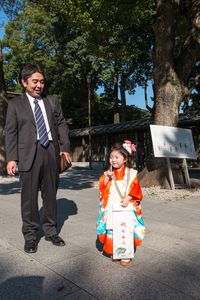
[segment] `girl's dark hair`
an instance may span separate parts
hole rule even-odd
[[[107,160],[108,166],[110,165],[109,160],[111,153],[111,152],[115,151],[119,151],[119,152],[124,158],[125,159],[127,160],[125,164],[128,168],[133,168],[134,166],[134,160],[133,156],[129,154],[129,152],[122,146],[123,145],[119,143],[115,143],[111,148],[108,155],[108,162]]]
[[[21,71],[20,75],[19,76],[19,80],[20,84],[22,81],[23,80],[21,79],[26,80],[30,77],[33,76],[31,75],[37,72],[43,75],[45,79],[45,74],[43,68],[41,66],[32,64],[28,64],[26,65],[25,65]]]

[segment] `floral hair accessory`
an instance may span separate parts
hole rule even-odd
[[[130,155],[134,152],[136,151],[136,145],[134,144],[132,144],[132,142],[128,140],[125,140],[123,144],[122,145],[125,150],[128,151],[128,152]]]

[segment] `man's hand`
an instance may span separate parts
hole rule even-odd
[[[15,176],[17,165],[15,161],[10,161],[7,163],[7,167],[6,167],[8,175],[13,176]]]
[[[65,152],[60,152],[60,157],[63,153],[64,154],[66,159],[68,163],[71,163],[72,161],[70,154],[71,153]]]

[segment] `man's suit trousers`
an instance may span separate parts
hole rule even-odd
[[[37,232],[39,228],[40,224],[40,217],[45,236],[50,236],[56,234],[56,221],[57,217],[56,204],[56,196],[58,185],[59,176],[54,146],[51,141],[46,149],[38,142],[35,157],[32,166],[30,170],[26,172],[20,172],[21,188],[21,205],[22,223],[23,221],[22,230],[23,234],[26,241],[31,240],[37,240]],[[43,202],[43,206],[39,214],[38,205],[38,192],[41,191],[41,195]]]

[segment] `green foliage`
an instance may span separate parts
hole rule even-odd
[[[43,65],[46,71],[47,83],[47,88],[51,93],[59,95],[66,117],[73,118],[73,127],[79,127],[87,125],[87,100],[88,96],[87,77],[89,72],[92,76],[92,89],[94,93],[98,85],[102,85],[106,91],[110,90],[110,94],[105,95],[109,100],[109,107],[94,100],[94,105],[97,115],[92,117],[95,125],[101,121],[111,123],[113,119],[113,76],[117,71],[120,77],[123,72],[127,74],[127,83],[126,88],[133,92],[136,85],[133,81],[138,77],[132,75],[133,71],[137,73],[138,58],[142,57],[145,65],[147,59],[149,63],[149,56],[145,55],[145,51],[149,51],[149,41],[146,35],[139,34],[144,24],[139,18],[145,19],[147,27],[149,10],[142,11],[139,1],[123,4],[119,1],[97,1],[91,0],[86,2],[82,0],[76,1],[59,0],[55,1],[43,0],[45,1],[20,1],[24,6],[23,10],[16,15],[15,19],[10,21],[6,29],[6,34],[3,42],[7,50],[5,56],[5,76],[8,90],[20,92],[21,88],[18,83],[18,74],[22,66],[28,62],[37,63]],[[146,46],[142,45],[145,40]]]
[[[2,8],[6,14],[7,14],[9,18],[13,19],[23,10],[24,6],[24,1],[22,0],[0,0],[0,8]]]
[[[87,113],[88,109],[88,94],[87,77],[89,73],[92,79],[91,90],[94,94],[93,98],[93,125],[113,122],[114,100],[114,90],[114,77],[118,79],[118,89],[124,96],[126,91],[133,95],[137,85],[144,87],[148,81],[152,79],[153,68],[152,63],[152,50],[155,43],[152,29],[152,25],[156,17],[155,2],[151,0],[140,1],[136,0],[129,1],[113,0],[108,1],[100,0],[50,0],[23,0],[0,0],[0,3],[10,18],[3,43],[5,56],[4,63],[5,77],[8,91],[22,91],[18,81],[18,74],[22,66],[27,62],[38,63],[44,66],[47,80],[46,84],[48,92],[59,95],[66,118],[73,118],[73,128],[86,127],[88,123]],[[189,27],[189,19],[185,16],[185,12],[190,9],[191,1],[180,1],[181,5],[180,10],[177,15],[175,52],[177,56]],[[95,93],[100,85],[104,91],[104,96],[99,98]],[[127,107],[127,120],[134,118],[132,108]],[[118,107],[121,112],[124,104],[118,99]]]
[[[6,32],[5,37],[3,41],[7,48],[5,55],[5,71],[6,77],[9,81],[8,89],[10,90],[14,89],[18,81],[17,77],[21,68],[25,63],[29,62],[41,64],[48,69],[54,64],[54,54],[57,48],[57,44],[54,38],[53,32],[52,19],[49,19],[48,15],[43,13],[44,11],[33,6],[27,6],[25,10],[14,20],[11,20],[6,28]]]
[[[140,109],[137,107],[133,105],[129,105],[128,107],[127,105],[127,121],[130,121],[135,120],[148,118],[150,117],[150,113],[148,111]]]

